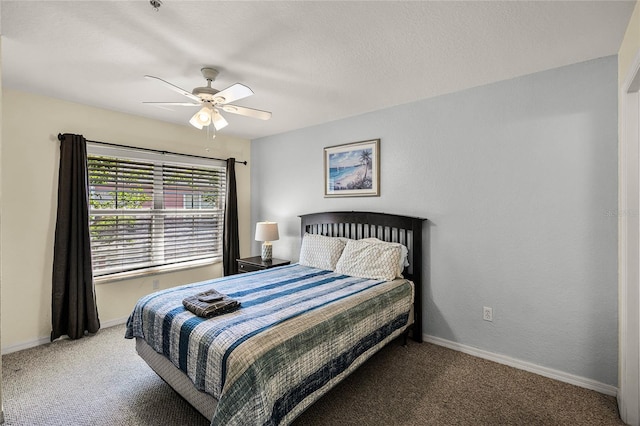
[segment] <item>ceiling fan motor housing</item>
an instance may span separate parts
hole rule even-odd
[[[213,101],[215,97],[219,90],[212,88],[211,84],[215,79],[220,72],[216,69],[208,67],[205,67],[200,70],[203,76],[207,81],[207,87],[198,87],[193,89],[192,93],[196,96],[200,97],[203,101]]]
[[[193,89],[192,93],[200,98],[205,101],[210,101],[214,100],[215,96],[219,91],[219,90],[209,87],[198,87],[194,89]]]

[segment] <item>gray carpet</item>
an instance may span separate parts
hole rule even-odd
[[[433,345],[410,342],[406,348],[393,341],[295,421],[296,425],[584,425],[623,425],[618,416],[615,398],[611,397]],[[133,341],[124,339],[124,325],[101,330],[97,335],[74,341],[64,340],[4,356],[2,360],[3,400],[6,424],[11,425],[208,425],[207,421],[176,394],[136,355]]]

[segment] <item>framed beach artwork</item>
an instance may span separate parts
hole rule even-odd
[[[375,139],[324,148],[324,159],[325,197],[364,196],[379,196],[379,151],[380,139]]]

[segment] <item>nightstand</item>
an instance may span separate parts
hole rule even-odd
[[[237,260],[238,273],[243,273],[261,270],[269,269],[275,267],[291,264],[289,260],[286,260],[273,258],[269,261],[263,261],[261,256],[253,256],[255,257],[242,258]]]

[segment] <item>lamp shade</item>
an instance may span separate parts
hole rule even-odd
[[[259,222],[256,224],[255,241],[274,241],[279,239],[278,227],[276,222]]]

